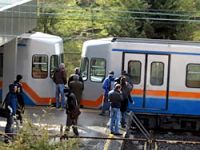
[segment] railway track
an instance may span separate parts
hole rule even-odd
[[[138,130],[133,130],[129,136],[130,137],[128,138],[133,140],[128,140],[124,139],[121,150],[133,150],[131,149],[138,150],[192,150],[199,150],[200,148],[200,136],[192,134],[191,132],[168,132],[160,132],[158,131],[153,133],[152,136],[151,140],[147,140],[143,134]]]

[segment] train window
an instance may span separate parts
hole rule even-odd
[[[64,63],[64,53],[61,53],[60,56],[60,63]]]
[[[35,78],[41,79],[49,77],[48,76],[48,56],[46,55],[33,55],[32,60],[32,77]]]
[[[133,84],[139,84],[141,79],[141,62],[139,61],[129,61],[128,64],[128,74],[130,75],[131,79],[133,82]]]
[[[92,58],[90,62],[90,77],[91,81],[96,82],[103,82],[104,77],[105,79],[106,69],[106,63],[105,59],[99,58]]]
[[[52,55],[50,59],[50,77],[53,77],[53,74],[56,68],[58,68],[59,63],[58,58],[59,60],[58,55]]]
[[[161,85],[163,84],[164,74],[164,64],[161,62],[152,62],[151,65],[151,70],[150,81],[151,85]]]
[[[189,64],[187,65],[186,74],[186,86],[192,88],[200,88],[200,64]]]
[[[80,69],[81,75],[84,81],[86,81],[88,76],[88,69],[89,63],[88,58],[82,58],[81,61],[81,65]]]

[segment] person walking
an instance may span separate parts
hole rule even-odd
[[[64,91],[65,85],[67,82],[67,74],[65,69],[65,65],[66,64],[62,63],[58,66],[60,67],[56,69],[53,76],[53,81],[55,82],[56,86],[56,108],[62,107],[60,108],[65,108],[65,98]],[[61,103],[60,100],[60,95],[61,97]]]
[[[111,82],[114,81],[114,72],[112,71],[110,71],[108,75],[103,82],[103,84],[102,88],[104,89],[104,92],[103,103],[101,112],[102,113],[98,114],[104,116],[106,111],[109,111],[110,105],[110,103],[108,101],[108,94],[111,89]]]
[[[65,89],[66,96],[67,98],[66,109],[67,119],[66,123],[66,127],[65,131],[67,135],[70,130],[71,125],[73,130],[73,131],[75,135],[75,136],[79,136],[78,127],[77,129],[77,124],[78,118],[81,112],[80,111],[79,106],[77,102],[76,96],[72,93],[70,89]]]
[[[24,99],[23,94],[22,84],[21,81],[23,77],[22,75],[18,74],[16,77],[16,81],[15,79],[14,83],[17,87],[17,91],[16,93],[17,95],[18,105],[16,113],[17,115],[17,119],[20,120],[21,125],[23,122],[22,114],[24,113],[25,107]]]
[[[75,74],[72,74],[69,79],[68,82],[68,86],[70,89],[72,93],[74,93],[77,99],[78,103],[79,106],[80,104],[80,102],[82,98],[82,93],[84,89],[84,83],[82,79],[79,74],[79,70],[77,67],[75,70]]]
[[[5,137],[4,141],[5,143],[9,143],[9,142],[12,137],[13,130],[12,127],[14,120],[15,118],[16,120],[16,113],[18,105],[17,94],[16,95],[17,89],[17,85],[13,84],[10,84],[9,87],[9,92],[8,92],[4,101],[5,104],[5,108],[8,113],[6,126],[5,129]]]
[[[117,135],[121,135],[121,133],[119,131],[120,115],[120,109],[122,100],[123,100],[121,92],[121,86],[120,84],[116,84],[113,91],[112,89],[108,94],[108,98],[111,104],[110,116],[111,118],[110,124],[110,128],[111,134]]]

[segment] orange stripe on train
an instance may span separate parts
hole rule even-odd
[[[179,91],[181,92],[174,91],[170,91],[169,94],[169,96],[174,97],[178,97],[183,98],[181,97],[190,98],[200,98],[200,93],[198,92],[199,93],[193,92],[183,92]]]
[[[80,105],[91,107],[98,107],[102,104],[103,96],[104,95],[101,95],[94,101],[82,99],[80,102]]]
[[[34,100],[34,103],[35,101],[37,105],[47,105],[51,103],[51,102],[55,102],[55,98],[53,98],[47,97],[49,98],[45,97],[41,97],[30,87],[29,86],[29,85],[24,82],[22,84],[24,91],[25,91],[32,97],[30,98]]]
[[[200,98],[200,93],[194,92],[186,92],[174,91],[170,91],[169,94],[170,97],[183,98]],[[81,105],[91,107],[97,107],[101,105],[102,101],[103,95],[102,95],[95,100],[81,100]],[[158,96],[163,97],[163,96],[165,97],[167,93],[163,90],[164,91],[160,90],[150,90],[146,91],[146,94],[150,96]],[[144,91],[140,89],[135,89],[131,91],[131,94],[134,95],[139,95],[143,96]]]

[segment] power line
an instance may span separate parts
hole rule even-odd
[[[19,7],[29,7],[44,8],[51,8],[56,9],[63,8],[65,10],[83,11],[92,10],[90,11],[97,12],[101,12],[108,13],[108,12],[112,13],[135,14],[153,15],[170,16],[184,17],[188,17],[192,15],[190,14],[197,13],[197,10],[196,12],[186,11],[181,11],[183,12],[176,14],[180,11],[175,11],[177,13],[174,13],[174,11],[167,10],[157,10],[157,11],[153,9],[141,9],[123,10],[113,10],[107,9],[93,8],[89,7],[83,8],[72,6],[53,4],[44,4],[34,5],[30,4],[28,5],[24,5]],[[169,12],[173,12],[173,13],[169,13]],[[58,6],[60,7],[57,7]]]

